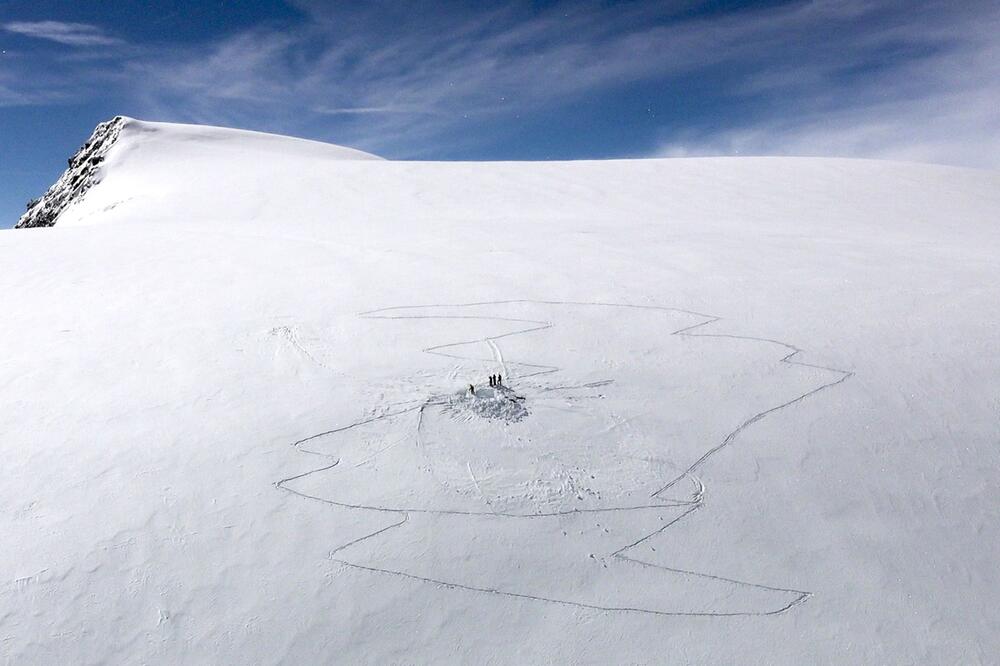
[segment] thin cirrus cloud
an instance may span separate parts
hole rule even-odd
[[[199,99],[183,110],[200,122],[217,116],[224,101],[230,121],[247,122],[238,102],[279,115],[292,108],[306,114],[333,116],[336,137],[377,152],[418,157],[428,144],[438,153],[459,150],[487,134],[517,131],[516,119],[530,114],[565,113],[566,105],[636,84],[660,89],[660,107],[684,100],[683,78],[697,76],[719,81],[713,109],[703,117],[672,118],[671,129],[652,143],[644,155],[777,153],[884,157],[997,167],[1000,151],[984,149],[996,134],[1000,101],[997,50],[1000,12],[990,3],[968,3],[959,8],[933,3],[812,1],[771,8],[692,17],[674,16],[648,4],[611,9],[589,4],[568,12],[564,5],[527,17],[504,10],[453,16],[387,30],[361,11],[347,18],[319,3],[310,7],[312,23],[293,32],[240,34],[176,61],[150,63],[139,78],[160,87],[149,91],[149,103],[176,110],[177,90]],[[745,103],[763,100],[754,113],[740,113]]]
[[[665,139],[651,154],[664,157],[718,155],[795,155],[860,157],[941,163],[1000,169],[1000,38],[1000,9],[952,14],[934,22],[899,21],[890,29],[858,34],[851,49],[861,63],[866,49],[911,48],[921,53],[902,59],[890,67],[877,67],[846,87],[828,86],[832,74],[819,65],[764,72],[745,81],[751,91],[790,96],[796,112],[766,117],[742,126],[685,132]]]
[[[580,102],[606,105],[610,118],[619,110],[618,92],[636,89],[661,111],[662,126],[645,138],[646,149],[593,149],[581,140],[578,157],[728,154],[808,154],[898,158],[1000,168],[1000,19],[1000,6],[985,0],[956,3],[856,0],[798,0],[752,10],[698,12],[705,2],[607,4],[598,2],[557,3],[540,11],[521,4],[485,11],[391,15],[393,4],[331,9],[329,2],[296,1],[305,18],[293,25],[262,25],[198,43],[125,45],[94,26],[47,21],[4,25],[7,30],[76,46],[119,46],[129,57],[41,61],[34,67],[45,72],[46,93],[70,95],[89,89],[111,90],[139,113],[159,119],[241,126],[312,135],[394,157],[447,156],[477,151],[488,158],[490,147],[519,135],[525,117],[557,128]],[[0,81],[0,100],[26,94],[9,79]]]
[[[745,49],[745,35],[765,28],[777,32],[785,24],[805,21],[796,12],[752,14],[720,21],[681,21],[663,26],[655,22],[662,17],[647,9],[608,11],[594,7],[574,12],[550,11],[525,19],[504,11],[449,17],[443,25],[417,22],[405,31],[383,31],[361,16],[346,24],[324,13],[315,13],[313,25],[292,33],[244,33],[174,61],[146,63],[138,79],[154,84],[147,99],[172,101],[176,92],[197,93],[198,104],[185,110],[201,119],[214,113],[214,101],[225,100],[228,114],[237,112],[230,102],[268,100],[321,115],[331,109],[367,109],[366,117],[365,122],[339,128],[354,140],[377,149],[414,149],[421,141],[455,141],[454,129],[494,123],[658,76],[680,75],[735,58]],[[313,55],[304,59],[297,54],[308,49]]]
[[[22,21],[9,22],[2,25],[3,29],[12,33],[72,46],[82,47],[93,46],[103,46],[119,44],[120,40],[106,34],[98,27],[90,24],[47,20],[34,22]]]

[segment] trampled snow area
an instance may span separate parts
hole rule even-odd
[[[541,163],[432,163],[383,161],[350,149],[255,133],[128,121],[82,200],[65,209],[54,228],[0,231],[0,428],[4,473],[0,491],[0,653],[11,663],[990,663],[1000,654],[1000,288],[1000,173],[853,160],[753,158]]]

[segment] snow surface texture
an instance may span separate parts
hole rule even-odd
[[[331,551],[332,556],[407,524],[412,513],[461,520],[488,518],[480,527],[480,544],[494,538],[484,549],[455,552],[467,574],[476,556],[487,560],[478,568],[494,581],[475,585],[440,579],[455,571],[457,562],[443,568],[437,556],[415,573],[411,549],[374,544],[366,559],[388,560],[410,571],[335,560],[343,564],[456,588],[609,611],[702,616],[766,615],[784,612],[808,597],[808,592],[759,585],[635,560],[627,555],[703,505],[705,488],[695,472],[756,421],[846,380],[852,373],[791,360],[802,351],[786,343],[744,336],[694,332],[718,318],[667,308],[567,302],[496,302],[447,307],[392,308],[365,314],[376,318],[460,321],[474,320],[515,327],[486,337],[428,347],[424,352],[454,360],[495,364],[509,385],[391,402],[382,414],[296,441],[300,451],[333,459],[332,463],[280,481],[277,485],[306,498],[337,506],[399,514],[401,521]],[[779,361],[818,371],[833,378],[755,413],[717,442],[697,430],[678,437],[678,430],[692,428],[688,415],[698,405],[685,405],[680,395],[669,401],[674,411],[652,420],[646,412],[664,406],[663,390],[644,395],[661,377],[680,374],[669,368],[684,356],[680,350],[649,349],[635,366],[632,352],[616,359],[613,368],[627,386],[611,389],[616,380],[587,377],[575,384],[544,382],[540,378],[557,374],[565,382],[566,370],[558,366],[505,362],[498,343],[510,337],[538,333],[554,326],[552,322],[522,317],[537,309],[613,308],[625,312],[617,336],[603,336],[594,348],[638,350],[621,339],[648,336],[648,329],[629,314],[678,314],[702,320],[668,332],[673,335],[759,342],[776,345],[787,353]],[[328,482],[309,492],[297,491],[290,483],[346,467],[347,480],[333,483],[333,494],[361,490],[361,495],[338,499],[321,495]],[[620,436],[618,427],[642,419],[651,432],[671,432],[668,459],[649,457],[656,444],[641,436]],[[569,537],[564,517],[582,513],[605,516],[604,536]],[[535,587],[519,588],[516,570],[502,571],[505,563],[523,566],[530,561],[536,572],[548,565],[544,594]],[[381,445],[402,429],[396,417],[415,414],[412,436],[400,440],[411,445],[387,455],[389,462],[372,463],[391,447]],[[545,550],[537,563],[532,542],[547,532],[567,561]],[[460,355],[460,350],[485,343],[493,353],[492,359]],[[666,494],[683,481],[690,482],[682,498],[668,498]],[[639,539],[620,534],[632,524],[641,525]],[[531,415],[525,401],[536,411],[537,426],[519,425]],[[533,519],[530,525],[505,526],[510,518]],[[633,565],[602,572],[615,560]],[[434,529],[422,524],[420,538],[426,541]],[[680,383],[688,390],[699,383],[695,377]],[[579,590],[565,591],[568,579],[578,583]],[[543,341],[534,341],[532,349],[548,349]],[[331,447],[332,454],[317,449],[321,442]],[[587,360],[575,359],[578,374]],[[660,317],[662,325],[671,326],[671,317]],[[667,577],[663,574],[682,574],[683,580]],[[504,429],[489,421],[506,421]],[[445,542],[451,525],[439,537]],[[780,396],[782,386],[768,392]]]
[[[99,183],[63,209],[54,228],[0,231],[5,316],[0,331],[0,423],[6,475],[0,490],[3,577],[0,652],[11,663],[541,662],[642,663],[991,662],[1000,649],[998,550],[998,318],[1000,174],[918,165],[818,159],[713,159],[552,163],[404,163],[311,142],[232,130],[126,121],[102,163]]]

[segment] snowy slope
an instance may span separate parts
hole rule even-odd
[[[0,334],[0,444],[3,448],[0,653],[12,663],[541,663],[991,663],[1000,649],[998,500],[1000,255],[999,174],[921,165],[822,159],[705,159],[552,163],[415,163],[383,161],[350,149],[261,134],[128,120],[101,165],[96,184],[62,211],[54,228],[0,231],[0,288],[5,308]],[[491,388],[486,378],[499,372],[506,388]]]
[[[331,161],[380,159],[362,151],[306,140],[235,129],[138,121],[129,117],[118,116],[110,121],[100,124],[90,138],[69,161],[68,168],[51,188],[29,207],[17,224],[16,228],[62,225],[100,221],[105,213],[125,201],[98,197],[96,204],[80,209],[91,188],[109,173],[115,174],[116,186],[102,188],[102,194],[142,191],[147,195],[175,196],[178,192],[170,187],[205,179],[210,183],[230,185],[235,192],[268,190],[274,187],[270,177],[277,173],[299,172]],[[182,179],[170,169],[184,171]],[[137,176],[143,179],[138,183],[127,180]],[[221,201],[215,201],[215,208],[223,208]],[[295,190],[286,186],[282,191]],[[125,138],[119,143],[123,130]]]

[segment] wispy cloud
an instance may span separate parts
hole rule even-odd
[[[99,27],[91,24],[66,22],[48,20],[44,21],[27,22],[23,21],[8,22],[2,25],[3,29],[9,32],[68,45],[81,47],[88,46],[104,46],[118,44],[121,40],[108,35]]]
[[[765,95],[789,101],[789,113],[773,113],[728,127],[706,125],[665,138],[652,156],[743,155],[789,155],[863,157],[944,163],[1000,169],[1000,7],[985,11],[953,12],[928,21],[926,16],[897,19],[891,27],[858,31],[840,45],[847,53],[842,57],[764,70],[746,78],[736,94]],[[874,66],[871,57],[890,48],[910,52],[904,57],[893,59],[891,66]],[[838,80],[847,71],[848,81]]]
[[[36,60],[31,54],[6,49],[2,54],[0,69],[0,107],[33,106],[41,106],[60,103],[76,98],[81,91],[74,89],[70,81],[66,80],[63,73],[56,73],[35,66]],[[30,72],[30,76],[25,76],[25,72]]]
[[[316,113],[327,115],[369,115],[392,114],[415,114],[428,113],[430,112],[419,108],[396,105],[394,106],[366,107],[334,107],[316,106],[311,109]]]
[[[665,3],[558,2],[541,11],[528,4],[484,11],[456,10],[442,15],[431,2],[332,5],[318,0],[295,1],[308,18],[295,26],[261,26],[201,43],[132,46],[127,58],[95,63],[65,59],[42,63],[52,90],[73,94],[88,87],[116,92],[141,114],[160,119],[240,126],[311,135],[399,157],[446,156],[518,132],[524,118],[573,113],[579,102],[613,98],[618,91],[640,88],[671,114],[644,155],[777,153],[888,157],[1000,167],[1000,56],[1000,7],[988,0],[955,3],[896,0],[797,0],[766,8],[720,12],[701,0]],[[5,29],[74,45],[115,43],[94,26],[43,22],[4,25]],[[8,78],[6,96],[15,101],[23,91]],[[699,106],[690,106],[691,89],[699,89]],[[53,81],[53,72],[62,72],[62,84]]]
[[[720,126],[693,116],[678,134],[664,136],[652,154],[765,152],[907,157],[998,166],[997,152],[982,151],[981,138],[995,127],[1000,100],[995,53],[1000,12],[986,4],[968,3],[962,10],[931,3],[810,0],[768,9],[688,17],[646,4],[609,8],[596,4],[558,5],[527,18],[509,10],[463,14],[386,26],[384,17],[361,11],[330,11],[326,3],[302,3],[312,16],[312,23],[292,33],[244,33],[179,59],[144,64],[141,79],[150,83],[148,100],[160,113],[191,113],[198,122],[224,115],[236,123],[268,106],[273,118],[295,108],[299,113],[338,116],[335,136],[375,151],[418,156],[427,145],[461,147],[495,127],[516,125],[516,118],[651,80],[683,98],[682,78],[703,75],[719,79],[718,96],[735,107],[756,105],[758,116]],[[182,110],[173,104],[182,89],[199,102]],[[947,102],[954,129],[937,115]]]

